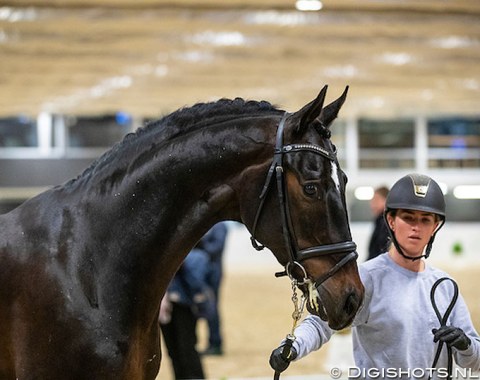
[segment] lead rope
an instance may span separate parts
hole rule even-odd
[[[292,316],[293,322],[291,332],[287,334],[285,343],[281,354],[283,359],[286,361],[290,360],[292,346],[296,338],[294,334],[296,328],[298,323],[302,316],[305,304],[305,297],[302,295],[299,307],[299,302],[296,289],[297,289],[297,281],[292,279],[292,292],[293,292],[291,300],[294,305],[294,310]],[[280,372],[275,371],[274,376],[274,380],[280,380]]]
[[[453,279],[446,277],[444,277],[437,280],[432,287],[430,295],[431,302],[437,318],[440,323],[440,327],[446,326],[449,317],[456,303],[458,296],[459,291],[457,283]],[[443,316],[440,313],[436,304],[435,297],[435,292],[438,286],[445,280],[450,281],[453,285],[454,293],[452,299]],[[448,362],[447,363],[448,379],[451,380],[452,378],[453,364],[453,357],[452,348],[447,345]],[[443,348],[444,342],[440,341],[439,340],[433,363],[431,367],[435,368],[438,362],[441,352]],[[431,380],[431,374],[428,379]]]

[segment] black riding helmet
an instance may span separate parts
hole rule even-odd
[[[410,174],[403,177],[396,182],[391,189],[387,197],[384,215],[386,221],[390,236],[398,252],[404,257],[413,260],[417,260],[423,257],[428,258],[436,234],[443,225],[445,221],[445,200],[440,186],[431,178],[425,175],[417,174]],[[401,249],[393,232],[388,223],[387,214],[393,210],[403,209],[428,212],[433,213],[439,216],[441,220],[439,225],[428,243],[424,254],[416,257],[407,256]]]

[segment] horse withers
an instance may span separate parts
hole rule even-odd
[[[257,241],[268,247],[291,276],[302,284],[309,281],[313,286],[300,285],[305,292],[315,295],[317,306],[310,309],[328,321],[333,328],[341,328],[351,322],[362,300],[363,292],[355,261],[345,202],[345,176],[338,164],[328,129],[345,100],[346,92],[338,99],[323,108],[326,86],[316,99],[297,112],[289,114],[265,102],[224,99],[179,110],[132,133],[97,160],[78,177],[28,200],[9,213],[0,216],[0,379],[154,379],[161,364],[158,316],[160,302],[173,275],[194,244],[216,223],[223,220],[235,220],[245,224]]]

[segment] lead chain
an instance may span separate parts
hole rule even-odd
[[[292,281],[292,298],[291,298],[294,305],[294,311],[292,314],[293,323],[291,332],[287,337],[291,338],[291,339],[295,340],[295,337],[294,332],[297,325],[302,316],[304,308],[305,302],[305,298],[302,294],[302,297],[299,306],[299,302],[297,294],[297,283],[296,281]]]

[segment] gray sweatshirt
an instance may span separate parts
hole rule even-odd
[[[438,328],[440,324],[433,309],[430,297],[431,288],[437,279],[449,276],[444,272],[427,265],[423,272],[412,272],[396,264],[387,253],[361,264],[358,269],[365,288],[365,296],[364,303],[354,321],[352,329],[353,346],[356,369],[352,373],[359,378],[403,378],[407,379],[426,378],[432,373],[432,378],[446,378],[447,350],[444,346],[437,368],[444,369],[436,372],[431,369],[437,345],[433,340],[432,329]],[[480,339],[472,323],[469,312],[463,298],[460,294],[447,324],[461,328],[471,340],[471,344],[467,350],[459,351],[453,348],[455,361],[458,366],[476,371],[480,370]],[[296,340],[294,346],[298,354],[298,359],[319,348],[328,341],[334,332],[328,327],[327,323],[315,316],[308,315],[295,331]],[[438,309],[442,315],[447,308],[453,296],[453,286],[448,280],[438,286],[435,297]],[[456,378],[461,378],[462,372]]]

